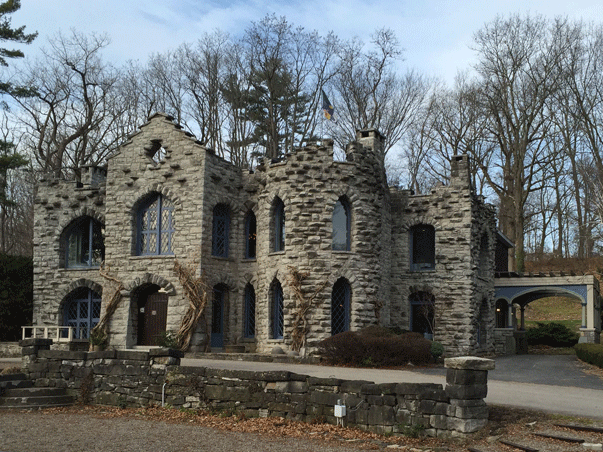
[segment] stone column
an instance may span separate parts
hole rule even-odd
[[[22,348],[22,369],[28,373],[30,364],[30,363],[35,362],[37,358],[39,350],[50,350],[50,346],[52,345],[53,341],[52,339],[36,338],[30,338],[28,339],[24,339],[19,342],[19,344]]]
[[[493,360],[471,356],[467,357],[445,358],[445,365],[447,369],[447,383],[445,391],[450,399],[450,404],[448,408],[448,429],[463,434],[476,432],[485,426],[488,420],[488,408],[484,400],[487,395],[487,371],[496,368]]]

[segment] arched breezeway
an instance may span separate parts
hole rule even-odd
[[[601,330],[601,298],[598,281],[593,275],[570,276],[562,274],[539,275],[510,273],[497,274],[495,281],[495,292],[497,315],[497,328],[514,328],[513,315],[513,306],[518,306],[521,314],[519,323],[516,327],[520,330],[525,328],[524,313],[525,307],[533,301],[543,298],[557,296],[573,298],[579,300],[582,306],[581,335],[580,342],[599,343]],[[507,305],[505,310],[504,301]]]

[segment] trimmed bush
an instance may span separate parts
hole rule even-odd
[[[553,322],[549,323],[537,323],[537,326],[526,330],[526,337],[529,345],[545,345],[553,347],[571,347],[578,343],[579,338],[579,334],[573,331],[563,324]]]
[[[416,365],[429,363],[431,359],[431,342],[427,340],[419,333],[404,333],[397,335],[390,330],[379,327],[372,327],[358,332],[344,332],[321,341],[318,345],[318,352],[328,363],[336,365],[346,365],[372,367],[401,366],[410,362]]]
[[[586,362],[597,366],[603,368],[603,344],[594,344],[582,343],[574,346],[575,351],[578,358]]]

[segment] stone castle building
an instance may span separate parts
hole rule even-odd
[[[379,153],[384,138],[375,130],[360,131],[346,150],[346,161],[334,161],[332,142],[311,145],[275,160],[264,159],[254,171],[241,169],[215,155],[163,114],[156,114],[110,158],[106,168],[87,167],[80,183],[50,178],[39,182],[35,207],[34,256],[34,325],[75,327],[75,336],[85,338],[107,308],[117,285],[121,283],[117,307],[109,322],[109,347],[122,348],[154,344],[162,332],[179,330],[190,303],[174,267],[175,261],[206,276],[208,301],[204,320],[200,321],[191,340],[191,350],[218,349],[230,345],[244,345],[247,351],[267,352],[277,345],[290,351],[300,291],[311,302],[302,352],[313,352],[318,341],[337,333],[377,324],[426,333],[443,344],[447,355],[491,353],[494,349],[494,266],[497,235],[494,209],[472,192],[467,156],[453,157],[450,183],[422,196],[388,186]],[[297,291],[290,281],[291,269],[307,274]]]

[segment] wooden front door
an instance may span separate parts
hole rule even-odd
[[[168,298],[167,294],[155,292],[141,297],[139,304],[138,345],[157,345],[162,333],[165,333],[166,329],[167,312]]]

